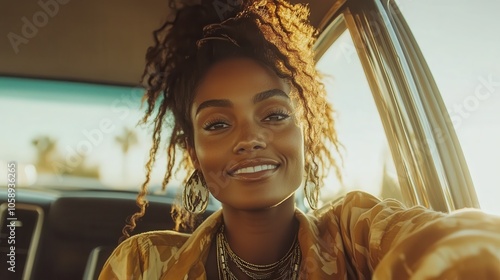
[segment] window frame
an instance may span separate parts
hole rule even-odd
[[[447,212],[466,207],[479,208],[479,203],[464,156],[448,113],[433,77],[416,41],[399,9],[394,1],[368,0],[340,0],[335,6],[336,10],[330,12],[331,16],[320,25],[321,34],[316,43],[316,62],[321,57],[335,40],[348,28],[367,79],[387,137],[396,168],[404,202],[407,206],[420,205],[439,211]]]

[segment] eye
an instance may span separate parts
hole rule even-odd
[[[221,119],[216,119],[207,122],[203,125],[203,129],[207,131],[214,131],[224,129],[229,127],[229,123],[228,125],[227,122]]]
[[[278,111],[271,112],[267,117],[263,119],[263,121],[268,122],[278,122],[289,118],[291,114],[283,110],[276,110]]]

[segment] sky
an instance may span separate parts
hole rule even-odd
[[[500,102],[500,37],[497,32],[500,25],[500,1],[496,0],[467,1],[463,0],[402,0],[398,3],[419,45],[435,79],[453,123],[464,153],[482,208],[487,211],[500,214],[500,176]]]

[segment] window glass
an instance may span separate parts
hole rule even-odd
[[[325,76],[324,80],[328,94],[328,99],[334,105],[336,125],[339,140],[343,146],[342,152],[343,160],[342,172],[343,176],[343,187],[335,178],[333,170],[326,182],[323,197],[325,199],[334,199],[352,190],[363,190],[381,198],[392,197],[402,201],[400,188],[398,183],[393,161],[379,114],[351,37],[347,29],[330,47],[317,64],[318,68]]]
[[[136,126],[145,111],[140,108],[143,90],[138,88],[68,82],[0,77],[0,125],[2,132],[0,151],[0,173],[5,173],[1,178],[5,180],[7,163],[15,160],[18,164],[18,185],[23,186],[75,188],[115,189],[136,190],[145,178],[145,165],[151,142],[146,126]],[[164,154],[160,153],[152,181],[153,188],[160,185],[166,160]]]
[[[420,47],[439,88],[464,153],[482,209],[489,212],[500,214],[500,204],[497,200],[500,196],[500,145],[500,38],[496,30],[500,23],[498,12],[500,8],[500,1],[488,0],[474,2],[462,0],[443,0],[439,1],[425,0],[402,0],[397,2]]]

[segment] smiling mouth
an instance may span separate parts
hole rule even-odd
[[[234,172],[233,171],[232,175],[247,174],[252,174],[257,173],[262,171],[273,170],[277,168],[279,166],[270,164],[267,164],[263,165],[251,166],[238,169]]]

